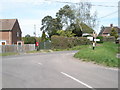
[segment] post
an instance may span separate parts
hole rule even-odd
[[[95,45],[96,43],[95,39],[96,39],[95,31],[93,31],[93,46],[92,44],[93,48],[93,51],[95,49]]]
[[[38,52],[39,49],[39,42],[36,42],[36,46]]]
[[[93,51],[95,48],[95,42],[93,42]]]

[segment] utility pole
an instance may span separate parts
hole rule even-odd
[[[34,33],[36,39],[36,25],[34,25]]]

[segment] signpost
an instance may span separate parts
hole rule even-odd
[[[96,34],[94,30],[93,32],[93,51],[95,49],[96,41]]]

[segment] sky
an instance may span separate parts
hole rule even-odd
[[[109,26],[111,24],[115,25],[113,26],[118,26],[118,1],[120,1],[120,0],[1,0],[0,3],[0,19],[18,19],[19,24],[22,31],[22,35],[23,37],[28,34],[32,36],[34,36],[34,32],[36,31],[37,38],[39,36],[41,36],[42,32],[40,30],[41,25],[41,21],[45,16],[49,15],[55,18],[56,12],[65,5],[68,3],[60,3],[55,1],[65,2],[68,2],[77,3],[81,1],[87,1],[93,3],[91,4],[96,6],[92,6],[91,13],[91,14],[96,11],[97,11],[97,15],[98,25],[94,29],[98,34],[100,30],[101,25],[102,26]],[[114,7],[104,7],[106,6],[116,6]],[[104,5],[102,6],[97,6],[99,5]],[[71,5],[70,3],[69,5]]]

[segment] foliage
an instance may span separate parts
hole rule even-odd
[[[82,29],[82,33],[91,33],[92,34],[94,30],[87,25],[83,23],[81,23]]]
[[[36,41],[37,42],[41,42],[41,37],[35,37]]]
[[[73,31],[72,32],[76,35],[73,36],[77,37],[75,36],[80,37],[81,37],[83,33],[93,33],[94,30],[86,25],[87,24],[81,23],[80,25],[72,23],[70,26],[71,27],[66,28]],[[81,27],[83,28],[80,28]]]
[[[60,36],[71,37],[72,37],[76,34],[72,33],[72,31],[68,30],[64,31],[66,30],[59,30],[58,32],[57,30],[57,34]]]
[[[103,37],[103,42],[115,42],[115,37],[113,36],[109,36],[107,37]]]
[[[79,46],[75,46],[71,48],[67,49],[68,50],[84,50],[84,49],[89,47],[91,45],[77,45]]]
[[[78,24],[76,24],[72,23],[66,30],[71,30],[73,34],[74,32],[75,35],[73,36],[77,37],[75,36],[80,37],[82,36],[82,32],[81,29]]]
[[[71,48],[78,45],[87,45],[92,43],[85,37],[71,37],[57,36],[55,35],[51,37],[52,47],[52,49],[64,49]]]
[[[45,16],[42,20],[42,24],[41,31],[47,32],[50,38],[52,35],[56,35],[57,30],[59,30],[63,27],[62,26],[59,19],[57,18],[53,18],[50,16]]]
[[[22,38],[24,42],[24,44],[35,44],[36,40],[35,37],[31,37],[30,35],[26,35],[26,36]]]
[[[120,44],[118,44],[118,52],[120,55]]]
[[[118,38],[118,34],[116,30],[114,29],[116,28],[112,28],[110,35],[115,37],[117,39]]]
[[[118,57],[117,59],[116,55],[118,51],[117,52],[118,48],[117,50],[118,46],[114,43],[110,42],[105,42],[107,43],[104,43],[96,47],[95,50],[92,50],[92,46],[87,48],[84,48],[84,50],[80,51],[74,55],[75,57],[85,61],[92,61],[98,64],[102,64],[102,65],[114,67],[118,67]]]
[[[83,23],[92,28],[94,28],[97,24],[97,14],[96,10],[92,16],[91,12],[92,4],[89,2],[79,2],[79,4],[78,5],[74,5],[72,6],[75,12],[75,22],[79,23],[79,24]]]
[[[100,39],[101,40],[96,42],[98,43],[103,43],[103,36],[99,36],[97,37],[96,38],[96,39]]]
[[[56,18],[52,18],[51,16],[45,16],[42,20],[42,25],[41,30],[47,32],[50,38],[53,35],[57,35],[56,31],[57,32],[59,30],[71,30],[73,34],[74,33],[75,35],[73,36],[81,37],[82,35],[82,33],[89,33],[93,32],[93,31],[92,27],[93,29],[96,25],[96,20],[97,16],[96,13],[93,15],[92,16],[90,12],[91,8],[91,3],[81,2],[78,4],[80,5],[74,6],[65,5],[64,7],[60,8],[60,9],[56,14]]]
[[[43,42],[47,40],[47,37],[44,31],[42,33],[41,42]]]
[[[62,9],[61,7],[60,10],[56,13],[56,17],[59,18],[62,24],[62,26],[67,26],[68,27],[74,20],[75,19],[74,10],[72,10],[72,9],[69,5],[65,5]]]

